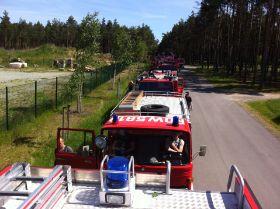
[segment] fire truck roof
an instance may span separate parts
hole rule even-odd
[[[176,115],[180,117],[185,114],[184,113],[182,109],[184,109],[186,112],[187,107],[186,105],[185,98],[180,97],[164,96],[144,96],[139,102],[139,104],[136,109],[140,111],[140,107],[151,104],[158,104],[166,106],[169,108],[169,115],[171,116]]]
[[[143,115],[144,112],[141,112],[141,107],[148,105],[161,105],[167,107],[168,107],[169,111],[166,115],[166,117],[170,117],[177,116],[180,118],[185,118],[190,124],[190,113],[188,110],[185,98],[181,94],[177,93],[163,92],[145,92],[142,91],[138,92],[132,92],[127,95],[112,111],[112,115],[115,111],[116,114],[129,116],[129,115],[133,116],[138,115]],[[153,114],[148,114],[151,115]]]

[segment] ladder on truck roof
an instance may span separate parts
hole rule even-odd
[[[72,189],[71,172],[71,166],[63,166],[59,165],[54,167],[48,177],[31,177],[31,173],[30,164],[26,163],[15,163],[0,176],[0,207],[4,205],[7,208],[39,208],[43,207],[46,208],[50,208],[54,206],[66,193],[66,189],[68,191]],[[7,202],[8,206],[4,204]],[[9,197],[9,203],[7,201]]]

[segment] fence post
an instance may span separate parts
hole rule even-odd
[[[120,99],[120,98],[121,92],[120,94],[121,88],[121,84],[120,86],[121,82],[119,77],[117,87],[117,98]]]
[[[97,83],[97,77],[98,69],[96,69],[95,72],[95,88],[98,84]]]
[[[66,127],[65,126],[65,111],[66,107],[63,107],[62,110],[62,128]],[[62,134],[63,138],[65,138],[64,131],[65,130],[62,130]]]
[[[113,81],[113,90],[115,86],[115,82],[116,72],[116,64],[115,62],[114,68]]]
[[[6,87],[6,130],[9,130],[9,115],[8,100],[8,87]]]
[[[90,75],[90,90],[94,89],[93,88],[93,72],[91,70]]]
[[[55,92],[56,90],[55,95],[55,100],[56,110],[58,107],[58,77],[56,77],[56,87]]]
[[[35,114],[35,119],[37,116],[37,81],[35,81],[35,102],[34,100],[35,104],[35,108],[34,106]]]
[[[70,126],[70,106],[68,103],[67,108],[67,128],[71,127]]]
[[[94,80],[95,76],[94,78],[94,72],[92,72],[91,77],[91,90],[94,89],[94,84],[95,86]]]

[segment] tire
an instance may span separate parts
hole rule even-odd
[[[141,113],[143,113],[143,115],[147,115],[160,116],[165,116],[168,112],[169,114],[169,107],[163,105],[157,104],[153,104],[149,105],[145,105],[140,108]]]

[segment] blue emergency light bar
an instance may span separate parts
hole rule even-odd
[[[177,116],[173,116],[172,126],[178,126],[179,124],[179,117]]]
[[[112,122],[114,123],[118,122],[118,116],[115,114],[112,115],[113,118]]]

